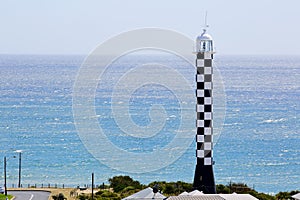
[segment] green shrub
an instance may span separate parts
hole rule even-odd
[[[114,177],[109,179],[111,189],[112,187],[115,193],[116,192],[120,192],[125,188],[129,186],[131,186],[135,188],[136,189],[142,189],[143,186],[137,181],[134,181],[131,177],[127,176],[116,176]]]
[[[59,195],[54,195],[52,196],[53,200],[67,200],[67,197],[66,199],[62,193],[57,194]]]
[[[216,190],[218,194],[229,194],[230,192],[230,188],[229,187],[222,184],[220,184],[216,186]]]
[[[163,181],[161,182],[153,182],[148,185],[148,186],[153,188],[156,184],[158,187],[159,191],[163,192],[165,196],[178,195],[183,192],[186,191],[192,191],[193,187],[192,188],[192,184],[183,182],[182,181],[172,182],[166,183],[168,182]]]

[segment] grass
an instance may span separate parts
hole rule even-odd
[[[0,200],[6,200],[6,196],[4,194],[0,194]],[[9,200],[13,198],[13,196],[11,195],[7,195],[7,196]]]

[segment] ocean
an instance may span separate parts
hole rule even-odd
[[[0,158],[7,157],[7,182],[9,187],[18,183],[18,155],[14,150],[22,150],[22,186],[38,184],[62,184],[70,186],[89,184],[91,180],[91,172],[95,173],[96,184],[108,183],[108,178],[118,175],[128,175],[145,184],[155,181],[181,181],[192,182],[195,168],[195,145],[194,138],[189,137],[190,143],[181,148],[187,148],[179,155],[170,151],[168,155],[174,159],[162,167],[160,162],[166,154],[155,154],[174,139],[179,129],[193,134],[195,130],[195,121],[191,126],[181,127],[182,104],[186,104],[194,109],[195,101],[188,99],[184,101],[178,97],[193,94],[193,89],[179,90],[159,85],[159,81],[141,85],[133,91],[129,98],[118,95],[118,90],[114,91],[116,81],[123,78],[139,64],[148,63],[159,63],[163,65],[170,65],[186,78],[189,83],[194,83],[195,73],[182,59],[169,55],[149,55],[143,54],[124,57],[112,63],[102,76],[95,90],[95,109],[97,121],[111,144],[123,152],[138,155],[153,152],[153,160],[149,158],[144,160],[145,167],[144,171],[138,167],[136,174],[133,166],[141,166],[136,163],[123,163],[127,158],[121,158],[101,146],[102,141],[94,141],[101,144],[93,149],[85,144],[76,124],[73,109],[74,85],[85,56],[75,55],[0,55]],[[215,55],[215,67],[222,82],[220,87],[225,106],[224,124],[221,118],[222,126],[218,128],[214,148],[214,171],[217,184],[226,184],[230,182],[243,182],[261,192],[274,193],[300,189],[300,56],[236,56]],[[146,135],[131,135],[127,130],[133,130],[131,123],[145,130]],[[120,112],[115,112],[110,109],[113,104],[117,109],[128,111],[130,116]],[[158,80],[173,79],[163,72]],[[129,120],[128,121],[116,123],[115,116]],[[160,128],[157,133],[150,133],[156,126]],[[152,75],[151,66],[147,67],[147,74]],[[162,125],[159,120],[151,120],[166,117]],[[0,184],[3,184],[3,173],[1,173]],[[96,157],[91,150],[95,150],[99,153]],[[162,114],[156,110],[165,109]],[[113,160],[113,169],[109,164]],[[193,109],[191,116],[196,114]],[[154,67],[153,74],[157,73]],[[116,97],[116,102],[112,97]]]

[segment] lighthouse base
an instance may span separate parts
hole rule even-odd
[[[213,167],[214,166],[210,165],[197,164],[196,166],[194,178],[193,189],[201,191],[206,194],[216,194],[216,189],[213,171]]]

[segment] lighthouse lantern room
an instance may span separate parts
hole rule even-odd
[[[213,42],[212,37],[208,34],[206,33],[206,29],[204,29],[202,34],[201,35],[197,37],[196,42],[196,52],[213,52]]]

